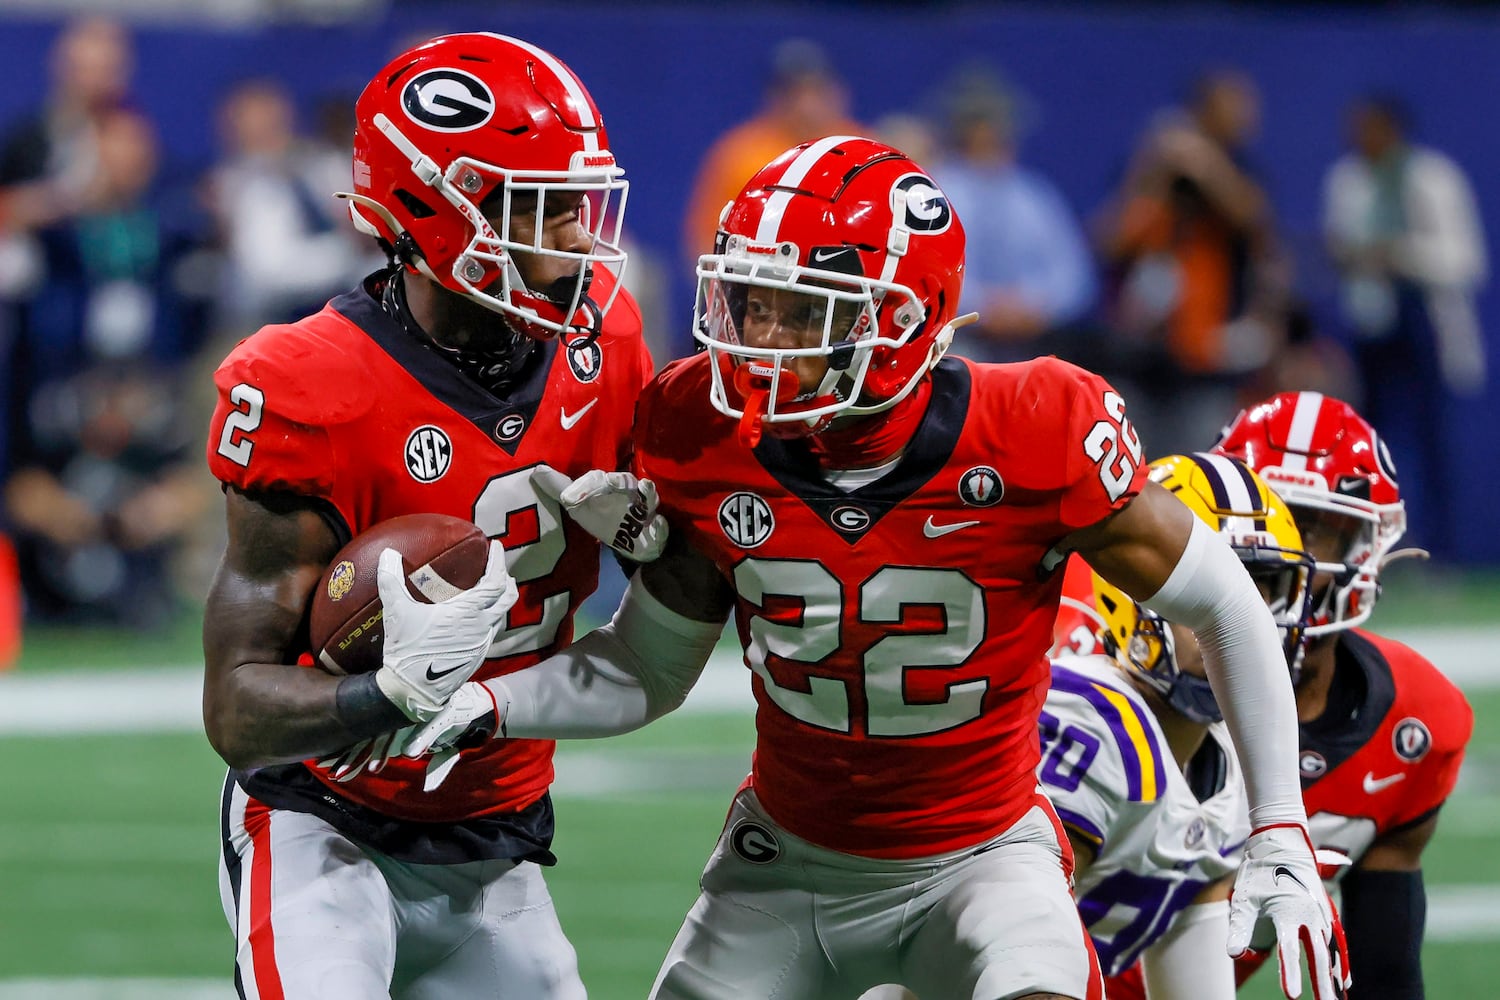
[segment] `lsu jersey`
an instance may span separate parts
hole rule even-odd
[[[1074,878],[1080,915],[1093,941],[1104,974],[1113,976],[1128,968],[1146,948],[1169,930],[1173,920],[1205,887],[1233,874],[1250,831],[1248,803],[1239,766],[1225,725],[1212,724],[1186,775],[1177,765],[1154,713],[1125,676],[1105,656],[1066,657],[1053,663],[1051,684],[1039,724],[1042,752],[1038,775],[1064,826],[1095,847],[1095,860]]]
[[[221,482],[247,492],[286,491],[317,499],[339,534],[349,538],[392,516],[433,511],[470,519],[505,546],[507,564],[520,593],[477,679],[500,675],[529,666],[571,642],[573,612],[597,584],[599,544],[530,485],[530,470],[544,463],[575,477],[593,468],[628,468],[630,458],[629,432],[636,396],[653,371],[634,301],[622,292],[594,344],[572,348],[550,341],[506,398],[495,398],[442,357],[438,347],[389,318],[378,302],[377,275],[299,323],[266,327],[237,345],[214,374],[218,397],[208,444],[209,467]],[[337,795],[398,821],[442,822],[520,810],[541,799],[552,779],[552,742],[497,739],[465,753],[439,790],[423,793],[425,762],[400,759],[346,783],[335,783],[310,760],[302,765]],[[613,282],[603,269],[595,280]]]
[[[1339,851],[1356,864],[1377,838],[1421,823],[1437,812],[1453,789],[1473,725],[1473,713],[1461,691],[1427,660],[1402,643],[1355,628],[1339,635],[1331,705],[1322,718],[1302,724],[1299,765],[1312,840],[1318,848]]]
[[[959,850],[995,836],[1016,822],[1034,802],[1038,748],[1034,729],[1050,677],[1046,659],[1061,581],[1055,547],[1066,535],[1123,507],[1145,483],[1139,444],[1118,395],[1100,378],[1051,357],[1014,365],[980,365],[950,357],[933,369],[929,406],[896,465],[875,481],[846,491],[828,482],[807,444],[767,436],[751,451],[739,444],[735,423],[710,406],[710,356],[702,354],[670,365],[643,393],[637,415],[637,471],[655,480],[671,528],[716,564],[736,594],[735,620],[757,703],[757,746],[749,782],[771,816],[790,833],[823,847],[872,858],[912,858]]]

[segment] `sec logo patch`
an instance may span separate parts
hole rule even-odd
[[[727,497],[721,504],[718,511],[718,521],[727,538],[741,548],[754,548],[764,543],[771,535],[775,526],[774,517],[768,504],[758,495],[747,492],[737,492]]]
[[[410,475],[420,483],[429,483],[437,481],[448,471],[452,458],[452,445],[448,436],[439,426],[425,425],[411,432],[405,444],[404,459]]]

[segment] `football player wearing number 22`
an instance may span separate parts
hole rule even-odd
[[[636,415],[635,472],[654,482],[670,531],[663,556],[636,574],[614,623],[538,669],[468,686],[404,748],[407,754],[448,745],[484,712],[497,711],[508,735],[599,736],[638,725],[675,705],[707,655],[700,640],[732,612],[758,704],[756,756],[701,880],[701,892],[660,969],[651,996],[670,999],[854,998],[875,984],[896,983],[928,998],[1100,998],[1100,972],[1068,890],[1073,857],[1056,815],[1037,785],[1037,722],[1051,675],[1046,657],[1067,554],[1077,551],[1107,580],[1164,617],[1195,629],[1247,779],[1254,831],[1233,898],[1228,947],[1242,949],[1256,924],[1270,925],[1293,957],[1305,946],[1318,998],[1333,1000],[1346,974],[1332,944],[1337,928],[1316,872],[1295,766],[1297,722],[1279,634],[1258,590],[1229,546],[1168,492],[1150,482],[1122,399],[1100,378],[1051,358],[994,367],[943,357],[955,330],[966,243],[959,217],[928,173],[897,150],[860,137],[831,136],[790,149],[757,173],[724,212],[714,251],[700,258],[694,334],[706,350],[668,366],[642,394]],[[587,501],[569,509],[608,527]],[[633,677],[642,694],[622,710]]]
[[[612,272],[625,263],[616,239],[626,187],[595,105],[573,70],[536,45],[497,34],[438,37],[401,54],[373,78],[356,104],[350,218],[386,250],[391,265],[305,320],[264,328],[238,345],[221,365],[207,460],[226,493],[228,541],[205,611],[205,725],[212,744],[231,767],[222,802],[221,895],[236,938],[235,978],[240,997],[350,1000],[389,997],[580,998],[585,992],[538,866],[552,864],[552,743],[535,740],[496,740],[447,760],[437,789],[422,760],[336,774],[318,762],[360,742],[432,717],[464,682],[526,668],[571,641],[574,610],[596,586],[600,546],[531,481],[544,462],[565,477],[628,468],[632,407],[653,368],[641,337],[639,312]],[[475,588],[420,603],[407,596],[399,559],[388,549],[379,566],[384,619],[382,665],[372,673],[340,678],[311,667],[304,611],[326,565],[347,539],[389,517],[434,511],[473,520],[492,538],[489,568]]]

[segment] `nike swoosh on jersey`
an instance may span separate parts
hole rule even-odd
[[[564,430],[571,430],[578,422],[598,401],[598,397],[596,397],[573,414],[568,414],[566,410],[562,408],[560,419],[561,425]]]
[[[1399,772],[1386,777],[1377,779],[1372,771],[1366,773],[1363,778],[1362,785],[1366,794],[1374,794],[1402,780],[1407,776],[1404,772]]]
[[[937,525],[930,515],[923,527],[923,534],[931,540],[965,528],[978,525],[982,522],[978,520],[963,521],[945,525]]]

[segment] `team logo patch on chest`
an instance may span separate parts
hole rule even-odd
[[[725,498],[718,510],[718,521],[727,538],[741,548],[754,548],[764,543],[771,535],[775,526],[774,517],[767,502],[755,493],[737,492]]]
[[[452,445],[448,435],[439,427],[432,425],[424,425],[413,431],[406,441],[404,453],[405,464],[412,477],[423,484],[437,481],[448,471],[452,458]]]
[[[575,346],[568,346],[564,352],[570,370],[579,383],[591,383],[597,379],[602,367],[602,350],[596,341]]]
[[[1320,777],[1326,772],[1328,767],[1327,762],[1323,755],[1315,751],[1307,750],[1302,752],[1299,758],[1299,771],[1303,779],[1311,779]]]
[[[838,530],[850,533],[863,532],[871,525],[871,515],[864,508],[852,505],[841,505],[830,512],[829,521]]]
[[[497,440],[508,443],[516,441],[526,429],[526,419],[524,415],[517,413],[512,413],[501,418],[495,427],[494,434]]]
[[[999,503],[1004,494],[1004,484],[996,470],[988,466],[976,466],[966,471],[960,479],[958,489],[959,497],[965,505],[977,507],[988,507]]]
[[[1422,759],[1430,749],[1431,743],[1430,733],[1425,724],[1416,718],[1408,717],[1398,723],[1393,734],[1393,748],[1398,757],[1405,761],[1416,762]]]

